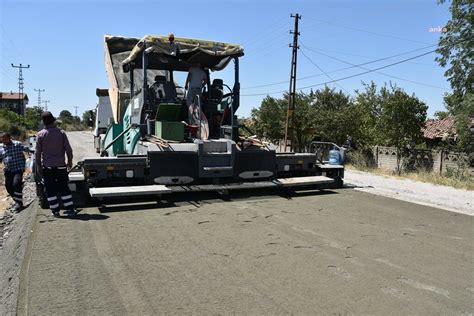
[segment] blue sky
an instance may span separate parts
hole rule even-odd
[[[140,37],[147,34],[166,34],[173,32],[178,37],[194,37],[242,44],[247,54],[241,59],[241,106],[238,115],[248,116],[252,108],[259,106],[266,93],[278,92],[271,95],[279,98],[279,91],[288,89],[288,83],[255,88],[251,87],[285,81],[289,79],[291,50],[288,46],[292,39],[289,31],[294,25],[289,13],[301,13],[300,28],[301,32],[297,74],[299,78],[314,76],[297,82],[297,89],[364,72],[359,68],[335,71],[350,66],[426,47],[438,43],[440,32],[430,32],[430,28],[446,25],[449,15],[448,4],[438,5],[436,0],[407,0],[317,1],[313,0],[251,1],[246,0],[234,1],[110,1],[86,1],[0,0],[0,91],[18,91],[18,72],[10,64],[30,64],[32,68],[24,70],[25,90],[30,99],[30,105],[37,105],[37,94],[34,89],[46,89],[42,96],[43,100],[50,100],[49,109],[57,114],[64,108],[74,113],[74,106],[78,106],[78,113],[94,108],[97,101],[94,89],[108,87],[103,58],[103,35],[107,34]],[[429,106],[429,115],[444,109],[443,94],[450,91],[449,84],[443,75],[445,70],[439,67],[435,61],[436,54],[429,55],[385,69],[327,85],[354,94],[354,90],[363,88],[362,82],[375,81],[379,86],[390,81],[410,93],[414,93]],[[368,69],[380,67],[434,49],[434,47],[363,66]],[[213,78],[231,79],[232,68],[220,73],[212,73]]]

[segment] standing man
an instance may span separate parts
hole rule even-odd
[[[51,112],[46,111],[42,113],[42,118],[45,128],[38,133],[35,154],[36,161],[38,169],[42,174],[44,180],[44,184],[48,201],[53,216],[59,217],[60,211],[58,197],[58,192],[61,197],[62,205],[67,208],[66,215],[73,216],[78,212],[74,209],[71,193],[68,186],[68,168],[72,167],[73,152],[65,132],[55,126],[55,119]],[[64,157],[67,156],[67,164]]]
[[[188,107],[195,102],[193,101],[197,95],[201,97],[201,93],[202,91],[203,85],[207,83],[207,76],[204,70],[200,66],[200,64],[195,64],[189,68],[189,70],[185,85],[185,89],[188,89],[186,98]]]
[[[0,160],[3,160],[4,165],[5,185],[7,191],[15,202],[13,209],[15,213],[19,212],[23,207],[22,191],[23,187],[23,175],[25,168],[25,157],[24,155],[25,147],[21,142],[12,140],[10,133],[4,133],[2,137],[2,150],[0,153]]]
[[[187,89],[186,100],[187,105],[188,109],[188,120],[189,124],[194,125],[200,125],[197,135],[198,138],[205,140],[208,138],[209,133],[209,129],[207,119],[202,111],[201,104],[195,103],[197,97],[202,98],[202,90],[203,86],[207,83],[207,75],[205,71],[201,68],[199,62],[190,67],[189,70],[185,85],[185,89]]]
[[[180,53],[180,48],[179,44],[175,42],[175,38],[173,33],[170,33],[168,36],[169,46],[170,52],[171,50],[171,55],[176,56],[178,56]]]

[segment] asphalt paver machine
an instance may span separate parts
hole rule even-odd
[[[255,138],[243,136],[236,114],[240,104],[239,62],[244,53],[243,48],[235,44],[177,37],[171,44],[166,36],[146,36],[140,39],[106,35],[105,40],[105,63],[110,85],[108,90],[113,114],[113,123],[109,124],[101,145],[101,157],[84,158],[70,175],[72,189],[95,199],[141,195],[160,195],[178,192],[211,191],[226,192],[233,190],[313,186],[312,187],[341,187],[345,167],[320,160],[315,153],[280,153],[266,143]],[[200,67],[206,72],[207,82],[191,103],[186,101],[185,91],[177,82],[177,76],[186,75],[190,67]],[[221,70],[233,67],[233,82],[224,82],[219,76]]]

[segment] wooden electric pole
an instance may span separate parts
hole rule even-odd
[[[296,81],[297,59],[297,53],[299,48],[298,43],[298,37],[300,34],[298,30],[298,23],[301,17],[298,13],[295,15],[292,14],[289,16],[295,19],[294,31],[290,31],[290,34],[293,34],[293,43],[288,46],[292,48],[292,55],[290,76],[290,80],[288,98],[288,105],[286,121],[285,129],[284,150],[286,153],[288,145],[288,139],[290,142],[290,150],[294,150],[294,114],[296,91]]]

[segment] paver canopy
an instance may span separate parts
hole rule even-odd
[[[148,69],[176,70],[187,71],[192,64],[199,63],[201,67],[205,67],[214,71],[224,69],[232,58],[243,56],[243,48],[236,44],[227,43],[185,38],[175,38],[174,45],[169,42],[167,36],[162,36],[146,35],[134,46],[129,55],[122,63],[125,71],[129,68],[130,63],[133,63],[135,68],[142,68],[142,52],[147,49],[148,55]]]

